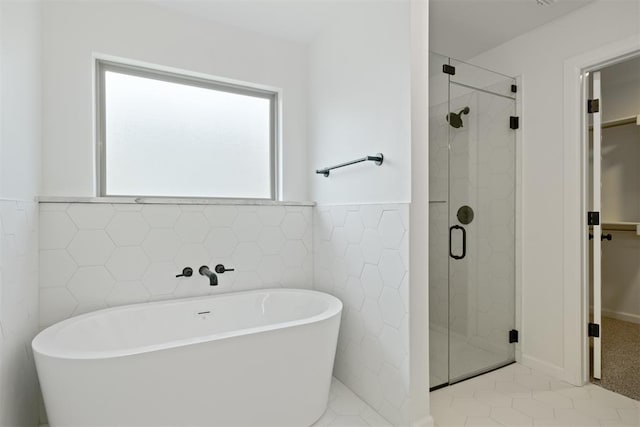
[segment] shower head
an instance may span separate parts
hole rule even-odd
[[[469,114],[470,110],[468,106],[463,108],[460,112],[456,113],[451,113],[447,114],[446,119],[452,127],[457,128],[463,127],[463,122],[461,116],[463,114]]]

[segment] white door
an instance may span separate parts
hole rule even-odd
[[[601,78],[600,72],[594,72],[592,75],[592,100],[597,100],[598,108],[592,108],[593,140],[593,166],[592,175],[593,179],[592,192],[592,207],[591,211],[598,213],[599,220],[594,224],[592,229],[593,237],[593,257],[592,261],[593,277],[593,287],[592,291],[593,299],[593,324],[598,333],[592,333],[592,335],[599,335],[593,337],[593,375],[595,379],[601,379],[601,341],[602,337],[601,318],[601,225],[602,218],[601,211],[601,131],[602,103],[600,86]]]

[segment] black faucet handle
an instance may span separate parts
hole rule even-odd
[[[182,273],[175,276],[178,277],[191,277],[193,274],[193,269],[190,267],[185,267],[182,271]]]
[[[232,268],[228,269],[222,264],[217,264],[214,269],[216,273],[220,274],[226,272],[230,271],[234,271],[236,270]]]

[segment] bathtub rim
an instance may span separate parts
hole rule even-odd
[[[343,307],[342,300],[326,292],[306,289],[286,288],[270,288],[235,292],[227,292],[222,294],[190,297],[186,298],[164,300],[124,305],[97,310],[68,318],[58,322],[42,330],[32,339],[31,346],[34,354],[62,360],[98,360],[131,356],[199,344],[219,340],[229,339],[320,322],[341,314]],[[78,321],[112,312],[132,309],[143,306],[150,307],[157,305],[178,305],[192,301],[223,298],[227,298],[240,295],[263,294],[269,293],[299,293],[316,295],[329,301],[329,305],[326,310],[316,315],[300,319],[219,333],[197,336],[150,345],[140,346],[125,349],[93,351],[72,351],[46,348],[52,334]]]

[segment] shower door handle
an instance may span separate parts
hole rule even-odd
[[[465,258],[466,254],[466,231],[464,227],[458,225],[450,226],[449,233],[449,253],[451,258],[456,259],[461,259]],[[458,229],[462,231],[462,255],[454,255],[452,251],[452,237],[454,229]]]

